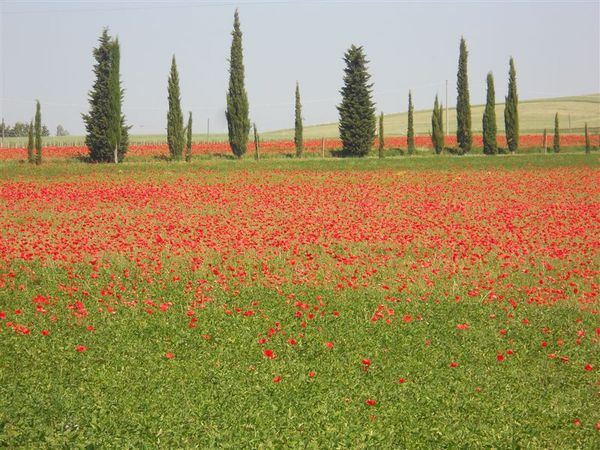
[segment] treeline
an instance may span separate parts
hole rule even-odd
[[[93,49],[95,81],[89,93],[90,112],[82,115],[86,129],[86,144],[91,162],[122,162],[127,152],[130,128],[122,111],[124,93],[120,78],[120,43],[104,29],[100,37],[98,47]],[[379,124],[377,124],[375,103],[372,98],[373,87],[368,70],[368,62],[363,47],[352,45],[344,55],[345,68],[341,93],[342,99],[337,108],[339,113],[339,132],[343,147],[341,156],[365,156],[371,152],[375,136],[379,136],[378,155],[384,157],[383,112],[379,116]],[[242,34],[238,9],[235,10],[229,61],[229,82],[225,100],[229,145],[234,156],[239,159],[247,152],[252,127],[256,159],[260,157],[260,138],[256,125],[251,123],[248,97],[245,86]],[[445,152],[461,155],[471,152],[473,144],[469,85],[468,80],[468,53],[465,39],[460,40],[457,80],[457,147],[445,147],[443,107],[436,94],[431,120],[431,137],[436,155]],[[488,155],[517,152],[519,148],[519,127],[518,100],[515,65],[512,56],[509,61],[508,94],[505,99],[504,120],[507,148],[499,148],[497,142],[497,119],[495,113],[495,94],[493,73],[487,74],[487,96],[483,124],[483,152]],[[168,110],[166,118],[167,139],[171,160],[191,160],[192,115],[189,111],[186,125],[181,105],[181,94],[176,59],[173,54],[167,84]],[[302,157],[304,148],[302,108],[299,82],[295,83],[294,140],[297,157]],[[412,91],[408,91],[407,154],[416,154],[414,134],[413,103]],[[553,151],[560,151],[559,120],[556,113]],[[586,152],[590,151],[589,138],[586,124]],[[31,137],[33,122],[27,128]],[[36,129],[35,145],[39,144]],[[41,151],[36,162],[41,162]]]
[[[29,123],[17,122],[12,126],[5,124],[3,120],[0,124],[0,135],[4,137],[26,137],[28,136],[31,124]],[[45,137],[50,136],[50,131],[46,125],[42,125],[41,135]]]

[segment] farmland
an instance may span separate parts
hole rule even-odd
[[[598,259],[600,162],[596,154],[575,154],[357,159],[195,160],[192,164],[151,161],[127,162],[117,167],[57,159],[37,168],[9,161],[0,162],[0,289],[0,446],[14,447],[199,447],[301,447],[412,448],[467,447],[596,448],[600,442]]]
[[[597,136],[600,125],[600,93],[591,95],[529,100],[520,102],[521,126],[521,133],[525,135],[538,136],[537,142],[541,142],[541,135],[545,127],[552,134],[554,114],[558,111],[561,117],[563,134],[582,135],[584,125],[587,121],[592,133]],[[304,131],[305,139],[317,142],[324,138],[329,142],[339,139],[338,127],[336,123],[305,126]],[[407,113],[385,114],[384,125],[388,136],[398,138],[406,136],[407,126]],[[419,145],[424,146],[429,145],[429,134],[431,130],[431,110],[421,110],[414,113],[415,132],[424,140]],[[194,128],[193,142],[198,146],[219,147],[227,145],[227,135],[211,133],[208,138],[199,128]],[[85,136],[51,136],[44,139],[44,145],[50,147],[83,147]],[[294,129],[261,132],[261,137],[269,146],[283,141],[292,142]],[[135,135],[130,136],[130,143],[135,147],[149,145],[166,145],[166,135]],[[481,117],[483,113],[484,105],[473,105],[473,130],[475,134],[481,134]],[[27,137],[19,138],[4,138],[5,148],[25,148],[27,144]],[[456,112],[454,108],[449,108],[448,117],[449,133],[454,137],[456,130]],[[496,112],[498,119],[503,117],[504,103],[497,103]],[[499,133],[504,133],[504,120],[498,120]],[[527,142],[521,142],[528,146]]]

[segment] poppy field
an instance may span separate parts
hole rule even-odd
[[[513,448],[597,448],[600,444],[600,239],[600,166],[597,155],[560,155],[533,155],[499,158],[422,158],[412,166],[404,160],[317,162],[197,161],[191,164],[131,163],[118,167],[56,162],[37,168],[14,164],[0,171],[0,444],[10,448]]]
[[[161,158],[168,158],[169,154],[168,145],[163,143],[130,144],[128,151],[128,158],[138,159]],[[45,159],[53,159],[84,158],[88,156],[90,150],[84,145],[66,145],[56,146],[51,145],[43,147],[43,155]],[[230,157],[231,151],[228,141],[220,142],[200,142],[192,144],[192,154],[198,157]],[[326,139],[311,139],[304,142],[305,154],[320,156],[324,151],[328,157],[331,151],[338,151],[343,147],[340,138],[328,138]],[[280,139],[261,142],[259,146],[261,156],[278,156],[295,154],[295,145],[293,141]],[[544,147],[544,135],[521,135],[520,142],[521,151],[528,153],[536,152],[541,153]],[[576,134],[561,135],[561,145],[565,147],[565,151],[579,151],[583,149],[585,144],[585,136]],[[0,148],[0,161],[27,160],[27,147],[16,147],[14,148]],[[405,135],[385,138],[385,148],[390,150],[407,149],[407,139]],[[425,153],[431,153],[433,148],[430,136],[415,136],[415,145]],[[473,141],[476,148],[472,153],[477,154],[482,152],[483,141],[481,135],[475,135]],[[599,135],[592,135],[590,139],[591,146],[598,147],[600,143]],[[446,146],[456,146],[456,136],[446,136]],[[546,140],[548,152],[552,152],[552,145],[553,135],[547,135]],[[498,136],[498,144],[502,147],[506,147],[506,136]],[[253,154],[255,150],[254,143],[250,143],[248,151]],[[378,144],[374,141],[374,147]]]

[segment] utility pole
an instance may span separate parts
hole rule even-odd
[[[445,87],[446,93],[445,91],[446,103],[446,109],[445,113],[446,123],[446,136],[450,135],[449,134],[448,121],[448,81],[447,79],[445,83]]]
[[[207,132],[206,139],[207,143],[209,142],[210,130],[210,118],[208,118],[207,121]]]

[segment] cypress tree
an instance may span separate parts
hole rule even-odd
[[[486,105],[483,116],[483,152],[487,155],[493,155],[497,153],[497,130],[495,108],[495,97],[494,82],[492,73],[490,72],[487,76],[487,96]]]
[[[384,116],[383,112],[380,113],[379,121],[379,125],[378,146],[378,154],[379,158],[384,158]]]
[[[28,135],[28,147],[27,145],[28,153],[28,161],[29,163],[33,163],[35,162],[34,153],[34,124],[32,119],[29,126]]]
[[[432,133],[431,137],[433,146],[436,154],[440,154],[443,150],[444,146],[444,137],[443,124],[442,109],[442,105],[438,103],[438,96],[436,95],[431,119],[432,125]]]
[[[35,144],[36,154],[35,163],[39,166],[42,162],[42,141],[41,136],[42,132],[41,115],[40,101],[36,100],[36,111],[34,124],[35,130]]]
[[[507,145],[511,153],[518,151],[519,141],[519,129],[518,106],[518,99],[516,81],[516,73],[512,56],[509,63],[509,75],[508,94],[505,100],[504,118],[505,122],[505,130]]]
[[[168,102],[167,125],[167,138],[170,155],[172,160],[181,160],[185,143],[184,134],[183,116],[181,106],[179,80],[175,56],[173,54],[169,78],[168,79]]]
[[[191,162],[192,154],[192,112],[189,112],[188,124],[186,129],[187,133],[186,151],[185,158],[186,162]]]
[[[456,109],[457,119],[457,143],[462,153],[467,153],[471,150],[472,142],[470,99],[468,84],[467,65],[467,60],[468,54],[464,38],[461,37],[457,79],[457,92],[458,92]]]
[[[256,124],[254,122],[253,124],[254,143],[255,149],[255,159],[258,160],[259,160],[259,136],[257,130]]]
[[[121,98],[122,94],[120,86],[119,74],[120,60],[120,52],[118,40],[117,39],[111,43],[111,69],[109,77],[109,93],[110,97],[108,107],[108,124],[107,131],[108,141],[113,151],[113,163],[119,163],[118,151],[122,132],[121,131]]]
[[[371,150],[376,129],[375,107],[372,98],[372,84],[369,83],[370,75],[367,70],[368,62],[362,46],[358,47],[353,44],[344,55],[346,66],[344,70],[344,85],[341,90],[342,101],[338,108],[340,118],[339,123],[339,131],[344,153],[353,156],[364,156]]]
[[[301,107],[299,85],[297,81],[296,85],[295,98],[295,129],[294,140],[296,151],[296,155],[298,158],[302,157],[303,149],[303,126],[301,112]]]
[[[561,152],[560,151],[560,139],[559,124],[559,120],[558,113],[556,113],[555,117],[554,132],[553,149],[555,153]]]
[[[233,38],[230,52],[229,87],[227,95],[227,106],[226,115],[228,126],[228,133],[230,146],[234,155],[239,158],[246,153],[248,137],[250,129],[249,107],[246,90],[244,84],[244,72],[242,42],[242,34],[240,27],[238,10],[236,9],[234,16],[234,29],[232,33]]]
[[[544,152],[546,155],[547,151],[547,130],[548,129],[544,128],[543,135],[543,142]]]
[[[409,89],[409,94],[408,101],[409,99],[408,112],[408,118],[407,141],[407,146],[408,154],[411,155],[415,153],[414,130],[413,108],[412,97],[411,91]]]
[[[105,28],[100,36],[98,47],[93,49],[93,55],[96,62],[93,70],[96,78],[89,94],[90,111],[82,116],[86,126],[86,138],[85,143],[89,150],[90,160],[94,162],[110,162],[115,160],[113,143],[117,140],[117,160],[122,161],[127,151],[128,143],[128,131],[130,127],[125,125],[125,118],[121,111],[124,91],[121,87],[119,69],[120,54],[118,41],[112,39]],[[120,137],[114,134],[120,129]]]
[[[584,132],[585,134],[585,150],[586,154],[589,154],[591,151],[591,147],[590,140],[588,132],[588,126],[586,121],[585,126]]]

